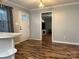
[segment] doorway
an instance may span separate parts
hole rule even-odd
[[[46,43],[46,41],[48,45],[49,42],[52,43],[52,12],[44,12],[46,13],[41,13],[42,23],[41,22],[42,26],[42,41]]]

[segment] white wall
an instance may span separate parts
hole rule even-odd
[[[53,30],[52,28],[53,33],[52,37],[53,36],[52,42],[53,41],[62,42],[75,43],[79,43],[79,15],[78,17],[79,13],[79,4],[74,4],[76,5],[70,5],[64,6],[54,7],[54,10],[53,8],[49,9],[50,8],[43,10],[36,10],[31,12],[31,31],[30,35],[31,33],[31,38],[39,38],[37,39],[41,38],[41,25],[40,14],[41,12],[50,11],[52,10],[53,14],[52,17],[53,15],[53,19],[52,24],[53,22],[52,26]]]
[[[22,35],[16,38],[15,38],[15,42],[17,44],[28,39],[29,36],[29,19],[28,19],[28,22],[27,21],[24,21],[24,22],[20,19],[21,18],[21,15],[25,15],[25,14],[29,17],[29,13],[21,9],[18,8],[13,8],[13,23],[14,23],[14,32],[17,32],[17,33],[22,33]],[[21,26],[22,30],[20,30],[20,26]],[[26,23],[25,22],[26,22]],[[28,23],[28,24],[27,24]],[[23,32],[24,32],[24,33]],[[26,34],[27,33],[27,34]]]
[[[64,42],[75,43],[79,43],[79,5],[71,5],[73,6],[68,6],[58,7],[54,8],[54,40],[57,41]]]
[[[30,38],[35,39],[41,39],[41,16],[40,18],[41,13],[43,13],[47,11],[52,11],[51,7],[50,9],[37,10],[34,10],[30,12]]]

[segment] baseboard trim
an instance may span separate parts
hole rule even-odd
[[[25,41],[29,39],[27,37],[26,40],[22,40],[22,39],[18,42],[15,43],[15,45],[20,44],[20,43]]]
[[[32,39],[37,40],[43,40],[39,38],[29,38],[30,40],[34,40]]]
[[[16,42],[15,45],[20,44],[22,42],[27,41],[25,40],[21,40],[23,41]]]
[[[79,43],[75,43],[69,42],[57,41],[53,40],[53,42],[58,43],[60,43],[72,45],[79,45]],[[22,43],[20,42],[23,42],[27,40],[22,40],[24,41],[16,42],[15,45]],[[34,39],[35,40],[40,40],[42,39],[30,38],[28,39],[32,40]]]
[[[15,45],[20,44],[22,42],[27,41],[25,40],[21,40],[23,41],[16,42]],[[35,40],[40,40],[42,39],[32,38],[28,38],[29,41],[29,39],[32,40],[34,39]]]
[[[79,43],[75,43],[69,42],[58,41],[54,41],[52,42],[59,43],[60,43],[72,45],[79,45]]]

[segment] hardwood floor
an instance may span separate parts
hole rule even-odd
[[[16,54],[16,59],[79,59],[79,46],[72,45],[60,44],[56,43],[52,43],[51,40],[48,40],[52,38],[49,37],[49,38],[46,36],[44,36],[42,41],[36,40],[28,40],[17,45],[16,46],[17,50],[18,48],[18,52]]]

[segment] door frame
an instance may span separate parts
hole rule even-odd
[[[52,14],[52,20],[51,18],[52,22],[52,27],[51,25],[52,31],[52,43],[53,41],[53,18],[54,20],[53,15],[53,11],[44,11],[40,13],[40,29],[41,35],[40,33],[41,37],[41,41],[42,39],[42,16],[41,18],[43,12],[44,13],[51,12]]]

